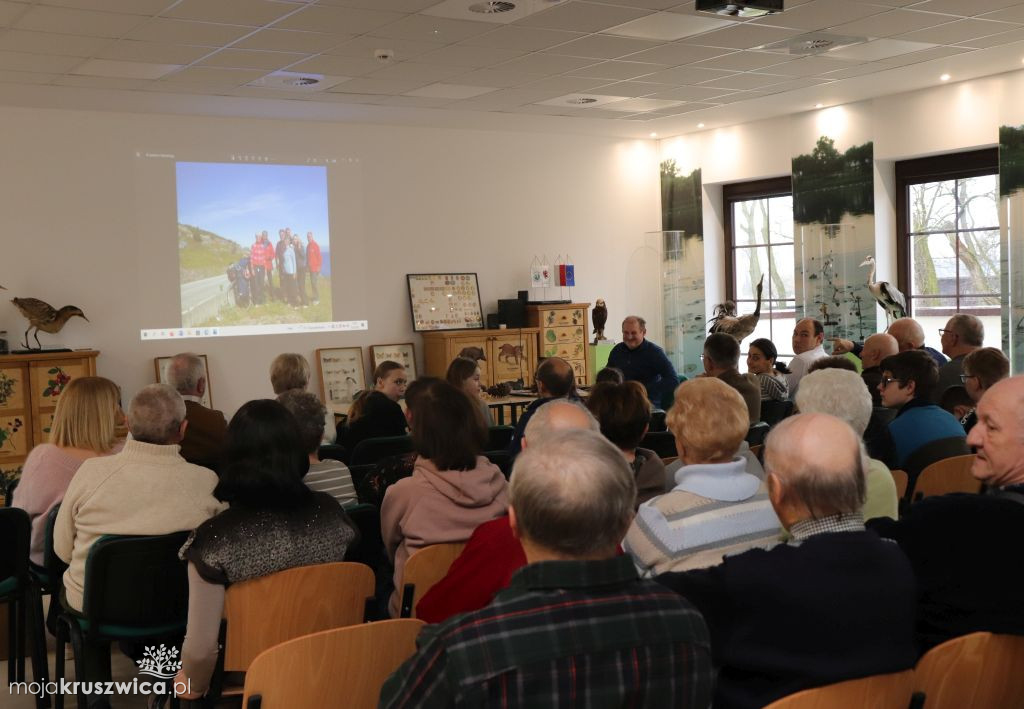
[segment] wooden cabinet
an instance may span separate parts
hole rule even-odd
[[[450,363],[467,347],[481,348],[487,361],[480,361],[481,385],[487,387],[503,382],[522,380],[527,387],[532,385],[537,365],[537,344],[538,330],[534,328],[513,329],[423,332],[426,375],[444,377]]]
[[[588,319],[589,303],[574,303],[570,304],[527,305],[527,321],[531,326],[539,329],[540,358],[559,357],[569,362],[574,368],[577,385],[585,385],[589,383],[591,375],[588,365],[588,340],[589,332]]]
[[[35,445],[48,441],[56,404],[68,382],[75,377],[95,375],[97,351],[79,351],[0,356],[0,475],[6,480],[16,476],[29,452]]]

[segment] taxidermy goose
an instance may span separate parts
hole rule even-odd
[[[13,298],[12,302],[29,322],[29,327],[25,333],[25,349],[31,349],[28,340],[28,335],[34,326],[36,331],[34,336],[38,349],[42,348],[37,335],[40,330],[51,334],[59,332],[71,317],[78,316],[88,321],[82,310],[75,306],[65,306],[57,310],[45,302],[34,298]]]
[[[753,313],[740,316],[736,316],[736,307],[734,302],[730,301],[715,306],[715,316],[711,321],[710,334],[723,333],[731,335],[739,342],[752,333],[756,327],[760,317],[760,313],[763,285],[763,274],[756,287],[757,295],[757,303]]]
[[[905,296],[894,286],[887,282],[878,282],[874,281],[876,271],[875,258],[869,254],[859,266],[871,265],[871,269],[867,281],[868,289],[876,300],[886,312],[889,322],[906,316],[906,303]]]

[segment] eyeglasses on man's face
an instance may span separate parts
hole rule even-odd
[[[962,383],[966,383],[968,379],[975,378],[976,378],[976,375],[964,374],[960,374],[959,376]]]

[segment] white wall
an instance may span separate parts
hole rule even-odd
[[[9,290],[3,295],[38,297],[58,307],[72,303],[84,309],[91,322],[73,319],[59,336],[40,335],[44,343],[100,349],[99,374],[117,380],[128,396],[153,379],[153,358],[187,348],[209,355],[214,404],[229,414],[248,399],[271,395],[267,374],[270,360],[281,351],[299,351],[312,360],[315,347],[362,345],[378,344],[414,341],[422,365],[421,341],[412,331],[404,274],[411,272],[478,271],[484,312],[495,311],[497,298],[513,297],[529,284],[529,265],[534,254],[571,254],[578,284],[570,297],[583,302],[606,299],[612,324],[634,309],[626,283],[647,276],[626,271],[630,255],[643,246],[644,233],[660,229],[657,153],[655,142],[596,137],[217,118],[0,108],[0,213],[3,217],[0,281]],[[323,335],[302,335],[140,342],[139,329],[144,319],[133,297],[141,285],[135,275],[138,256],[133,182],[135,149],[166,145],[187,147],[191,151],[256,151],[360,158],[363,168],[365,249],[380,256],[362,267],[377,293],[366,301],[369,332]],[[17,341],[27,325],[11,304],[0,305],[0,327]]]

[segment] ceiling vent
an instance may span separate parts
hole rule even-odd
[[[567,100],[567,103],[577,105],[586,105],[596,103],[598,102],[598,99],[591,97],[578,97]]]
[[[555,6],[568,2],[570,0],[443,0],[438,2],[432,3],[419,3],[432,5],[420,13],[425,16],[479,22],[488,22],[498,24],[509,24]]]
[[[820,32],[801,34],[778,42],[752,48],[756,50],[772,52],[797,56],[805,56],[822,54],[830,51],[863,43],[867,41],[866,37],[843,36]]]
[[[348,77],[332,76],[314,73],[303,73],[284,71],[277,71],[250,82],[247,86],[301,92],[318,92],[348,80]]]
[[[469,6],[471,12],[488,15],[509,12],[516,8],[515,3],[501,0],[496,1],[492,1],[476,3]]]
[[[761,17],[783,11],[784,0],[696,0],[696,11],[743,18],[752,18]]]

